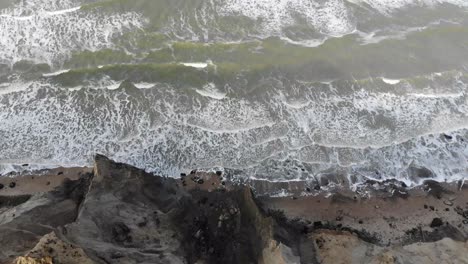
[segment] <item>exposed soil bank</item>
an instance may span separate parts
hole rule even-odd
[[[180,179],[161,178],[124,164],[116,163],[102,156],[96,156],[94,170],[86,168],[59,169],[13,178],[0,178],[0,244],[0,263],[222,263],[468,263],[467,245],[468,223],[468,190],[462,186],[429,182],[417,189],[407,190],[397,185],[370,185],[358,193],[342,190],[330,195],[299,182],[289,184],[279,183],[251,182],[250,187],[232,184],[224,178],[221,172],[211,174],[194,171]],[[262,191],[288,187],[293,196],[288,197],[276,197],[261,196]]]

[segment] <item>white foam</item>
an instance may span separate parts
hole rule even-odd
[[[220,166],[239,169],[244,177],[256,174],[258,179],[280,180],[297,180],[305,176],[300,173],[287,174],[295,169],[295,163],[306,164],[308,171],[323,172],[337,167],[350,174],[372,172],[379,170],[386,173],[385,177],[403,177],[409,161],[415,161],[418,165],[430,167],[441,178],[459,179],[466,167],[466,145],[455,142],[448,144],[443,137],[436,135],[417,136],[424,131],[446,131],[455,128],[451,122],[467,126],[468,122],[458,121],[446,113],[440,116],[450,121],[446,123],[434,119],[434,109],[447,113],[457,103],[449,99],[418,99],[374,93],[357,92],[349,96],[337,95],[319,100],[302,109],[282,108],[283,99],[277,102],[272,97],[267,108],[261,101],[242,101],[238,98],[227,98],[221,101],[215,99],[201,105],[198,98],[189,96],[193,101],[181,101],[188,96],[175,89],[154,89],[144,90],[145,96],[137,99],[127,94],[125,90],[94,89],[83,92],[38,88],[37,92],[33,89],[11,95],[1,102],[14,101],[16,106],[0,105],[0,131],[4,136],[1,156],[11,160],[12,156],[31,164],[44,160],[51,164],[73,163],[79,165],[89,164],[93,153],[99,152],[148,170],[171,175],[185,168]],[[373,116],[383,115],[393,122],[399,122],[392,132],[364,126],[362,116],[365,112],[366,120],[371,120]],[[361,137],[369,142],[381,142],[390,144],[376,149],[354,147],[364,142]],[[273,112],[283,114],[279,119],[269,115],[268,107],[277,107]],[[395,137],[410,137],[408,142],[394,143]],[[454,137],[468,135],[467,130],[450,134]],[[299,128],[299,123],[310,128],[305,135]],[[330,145],[304,145],[312,140]],[[22,158],[21,153],[36,157],[39,161]],[[47,101],[35,100],[39,91],[42,96],[46,95]],[[316,89],[312,86],[304,94],[309,97]],[[429,120],[441,127],[428,127]],[[287,166],[285,157],[295,162]],[[354,144],[352,148],[336,146]],[[342,104],[343,110],[333,108]],[[463,107],[456,110],[468,113]],[[292,148],[300,143],[305,147]],[[89,107],[93,112],[82,112]],[[13,109],[23,109],[19,113]],[[354,104],[348,107],[345,102]],[[33,140],[39,136],[42,140]]]
[[[48,73],[41,75],[44,77],[52,77],[57,76],[61,74],[66,73],[70,71],[70,69],[64,69],[66,70],[55,71],[57,72]]]
[[[117,82],[112,84],[111,84],[106,87],[106,88],[110,90],[114,90],[118,89],[121,85],[121,83]]]
[[[209,83],[202,88],[204,89],[196,89],[196,92],[201,95],[207,97],[218,100],[221,100],[225,98],[226,97],[226,93],[219,91],[216,87],[214,83]]]
[[[16,20],[21,21],[31,20],[34,17],[32,16],[15,16],[3,14],[1,14],[0,17],[1,18]]]
[[[393,79],[383,78],[382,76],[382,81],[388,84],[393,85],[399,84],[402,81],[398,79]]]
[[[61,10],[50,11],[46,12],[47,15],[52,16],[61,15],[69,13],[75,12],[81,9],[81,6],[79,6],[75,7]]]
[[[433,7],[438,4],[451,4],[462,7],[468,7],[468,2],[464,0],[346,0],[356,4],[360,4],[365,3],[379,11],[385,14],[389,14],[396,10],[411,6],[422,7]]]
[[[187,123],[186,125],[193,128],[212,133],[221,134],[235,134],[242,133],[254,130],[261,129],[267,127],[271,127],[276,123],[270,122],[272,123],[269,123],[258,125],[247,126],[232,128],[223,129],[217,128],[204,127],[200,125],[193,124]]]
[[[225,16],[237,16],[242,15],[250,18],[261,24],[263,31],[269,34],[277,34],[282,32],[282,30],[295,24],[295,16],[299,16],[303,18],[318,31],[325,34],[335,36],[340,36],[354,31],[355,26],[351,21],[350,15],[344,1],[340,0],[315,1],[293,0],[280,0],[276,1],[266,0],[259,0],[255,1],[245,0],[227,0],[218,8],[218,14]]]
[[[284,102],[284,106],[285,105],[290,108],[297,109],[305,108],[306,107],[310,105],[311,103],[310,101],[304,102],[299,101],[295,102]]]
[[[185,66],[190,67],[201,69],[207,68],[209,64],[208,63],[198,62],[193,62],[189,63],[179,63]]]
[[[421,93],[408,93],[409,97],[410,96],[421,98],[439,99],[446,98],[457,98],[461,97],[465,95],[466,94],[461,92],[459,93],[439,93],[435,94]]]
[[[14,160],[6,161],[2,161],[0,164],[0,177],[10,177],[9,173],[14,173],[10,176],[14,177],[18,173],[23,174],[27,174],[30,172],[34,172],[34,175],[38,175],[35,173],[41,170],[60,168],[84,167],[84,164],[66,163],[68,164],[63,163],[59,163],[55,164],[51,163],[34,161],[35,163],[28,164],[28,160],[24,159],[19,161]],[[28,166],[22,166],[27,162]]]
[[[5,83],[1,84],[0,89],[0,95],[4,95],[12,93],[19,92],[26,90],[32,86],[34,84],[31,82],[25,82],[17,80],[14,81],[9,83]]]
[[[90,11],[82,12],[78,1],[72,0],[55,1],[51,0],[32,0],[30,1],[20,1],[12,7],[0,10],[0,61],[8,62],[11,66],[17,61],[25,60],[53,65],[60,65],[70,56],[73,51],[88,50],[92,51],[113,47],[112,39],[125,31],[137,28],[142,28],[146,21],[141,15],[133,12],[109,14],[101,14]]]
[[[294,40],[290,38],[284,36],[280,36],[280,40],[281,39],[289,43],[296,45],[298,45],[311,48],[316,47],[318,47],[325,43],[329,38],[318,39],[302,40]]]
[[[157,84],[153,83],[150,83],[143,82],[139,83],[133,84],[136,85],[134,86],[140,89],[147,89],[152,88]]]
[[[272,197],[280,198],[289,197],[293,195],[284,189],[283,189],[279,191],[270,195]]]

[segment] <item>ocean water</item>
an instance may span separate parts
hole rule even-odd
[[[369,179],[382,180],[395,178],[415,187],[423,181],[415,172],[425,167],[426,176],[441,181],[455,181],[467,177],[468,139],[468,1],[458,0],[142,0],[137,1],[117,0],[11,0],[0,3],[0,175],[15,170],[60,166],[92,165],[93,154],[99,153],[162,175],[175,176],[195,168],[224,169],[237,179],[262,179],[274,181],[313,180],[332,175],[345,175],[354,185]]]

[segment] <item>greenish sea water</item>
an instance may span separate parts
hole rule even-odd
[[[364,0],[110,0],[14,0],[0,2],[0,173],[23,169],[19,164],[27,163],[34,167],[89,165],[94,154],[100,153],[162,175],[175,176],[194,168],[225,169],[230,176],[242,180],[254,178],[276,181],[304,179],[314,181],[331,174],[346,175],[354,185],[368,179],[382,180],[396,178],[412,185],[421,183],[411,168],[428,168],[435,180],[452,181],[467,177],[468,106],[466,94],[468,79],[468,4],[461,0],[415,1]]]

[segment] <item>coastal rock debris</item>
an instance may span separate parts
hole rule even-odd
[[[389,260],[404,257],[411,263],[420,263],[426,253],[441,250],[453,252],[463,252],[464,243],[458,241],[466,235],[445,224],[441,218],[434,218],[430,224],[435,230],[431,233],[416,228],[408,233],[406,245],[381,245],[378,238],[366,232],[367,218],[344,217],[347,213],[337,209],[341,214],[331,221],[289,218],[282,210],[266,210],[250,188],[245,186],[231,186],[221,189],[204,190],[197,182],[200,178],[197,173],[190,175],[196,188],[181,187],[180,180],[155,176],[128,165],[114,162],[102,156],[96,156],[94,170],[91,175],[85,174],[78,180],[68,180],[56,189],[42,195],[28,196],[6,206],[20,206],[29,210],[17,211],[19,215],[6,224],[0,224],[0,242],[14,235],[16,243],[1,244],[0,260],[7,260],[11,263],[42,264],[56,263],[79,264],[91,264],[96,259],[109,263],[213,263],[240,264],[247,263],[274,264],[297,263],[338,263],[351,259],[353,263],[379,263],[383,259]],[[19,234],[11,226],[26,226],[37,233],[38,238],[29,237],[28,232]],[[287,198],[280,201],[291,203],[291,209],[304,200],[302,196],[298,201]],[[442,255],[431,256],[434,264],[446,261]],[[456,239],[444,238],[445,231],[457,234]],[[457,214],[468,216],[468,211],[457,206]],[[450,256],[453,261],[459,261],[464,256],[457,254]],[[357,203],[351,198],[340,203],[344,205]],[[355,226],[359,221],[359,231],[350,227],[349,222]],[[367,255],[357,255],[352,252],[373,252]],[[393,224],[393,230],[403,228]],[[421,244],[413,243],[423,240],[428,243]],[[34,222],[30,222],[31,215],[35,216]],[[379,208],[386,208],[383,201]],[[36,208],[39,200],[42,206]]]

